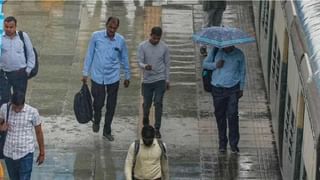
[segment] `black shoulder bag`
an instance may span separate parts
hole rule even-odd
[[[212,78],[212,70],[206,69],[204,68],[202,72],[202,78],[204,90],[207,92],[211,92],[212,90],[211,80]],[[213,53],[213,58],[212,62],[216,61],[215,60],[215,57],[219,49],[220,48],[215,47],[215,48],[212,53]]]
[[[0,131],[0,159],[4,159],[4,155],[3,152],[6,139],[7,131]],[[10,103],[7,104],[7,108],[6,119],[0,124],[2,124],[6,122],[8,122],[9,115],[10,109]]]

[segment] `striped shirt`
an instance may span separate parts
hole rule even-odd
[[[26,104],[25,104],[21,112],[17,113],[10,108],[9,117],[7,121],[9,126],[5,143],[4,148],[4,155],[15,160],[19,159],[30,153],[34,152],[35,148],[35,143],[33,134],[34,126],[40,125],[41,121],[39,115],[38,110]],[[0,119],[5,119],[7,111],[7,104],[4,104],[0,109]]]

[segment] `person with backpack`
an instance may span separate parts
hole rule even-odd
[[[0,61],[0,84],[7,84],[3,81],[7,81],[8,88],[2,88],[1,97],[1,103],[5,103],[9,101],[11,95],[11,91],[15,92],[20,91],[26,94],[28,78],[30,76],[31,72],[35,66],[36,62],[35,55],[31,41],[27,33],[23,32],[22,34],[24,39],[21,39],[17,30],[16,29],[17,25],[17,21],[15,17],[11,16],[5,18],[4,23],[4,32],[2,39],[2,45]]]
[[[142,129],[141,135],[143,139],[137,140],[130,145],[125,162],[125,174],[126,180],[169,180],[169,176],[168,161],[167,152],[165,144],[160,140],[155,138],[155,129],[149,125],[145,125]]]

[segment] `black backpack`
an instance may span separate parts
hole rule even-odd
[[[212,90],[211,80],[212,78],[212,70],[206,69],[204,68],[202,72],[202,78],[204,90],[207,92],[210,92],[211,94]],[[216,61],[215,60],[215,57],[219,49],[219,48],[214,47],[216,48],[212,51],[213,55],[213,59],[212,62]]]
[[[36,49],[33,46],[33,50],[35,55],[35,65],[31,71],[28,77],[28,79],[29,79],[37,75],[39,66],[38,58],[38,54]],[[28,60],[27,51],[24,38],[23,33],[23,31],[18,31],[19,36],[24,45],[24,51],[26,62],[26,64]]]
[[[83,84],[81,90],[75,94],[74,98],[74,102],[73,106],[76,119],[80,124],[84,124],[90,122],[88,121],[92,121],[93,115],[92,101],[91,94],[90,92],[87,84]]]

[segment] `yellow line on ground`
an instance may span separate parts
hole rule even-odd
[[[1,161],[0,162],[0,180],[3,180],[4,178],[4,169],[2,164],[4,163]]]

